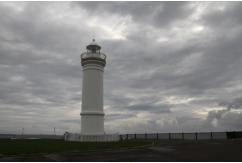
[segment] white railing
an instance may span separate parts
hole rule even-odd
[[[93,57],[103,59],[105,60],[106,59],[106,55],[103,53],[97,53],[85,52],[81,54],[81,59],[85,59],[91,57]]]

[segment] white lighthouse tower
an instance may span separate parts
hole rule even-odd
[[[101,48],[93,39],[92,43],[86,46],[87,51],[81,54],[81,63],[83,70],[82,96],[82,107],[80,115],[81,115],[81,133],[72,133],[66,132],[64,136],[65,140],[68,141],[95,142],[114,141],[119,141],[120,138],[118,133],[114,134],[106,134],[104,131],[104,121],[103,98],[103,78],[104,68],[106,64],[106,55],[100,52]]]
[[[83,69],[83,73],[82,96],[82,100],[81,121],[81,134],[86,135],[103,135],[104,133],[104,122],[103,99],[103,75],[104,69],[106,62],[106,55],[100,52],[101,48],[95,41],[93,38],[93,42],[86,47],[87,51],[81,54],[81,62]]]

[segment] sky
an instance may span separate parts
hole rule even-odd
[[[80,133],[80,120],[82,89],[82,68],[80,62],[80,54],[86,51],[86,47],[94,37],[97,43],[102,47],[101,51],[107,55],[107,62],[104,74],[104,96],[105,132],[110,133],[192,132],[228,131],[242,130],[242,2],[0,2],[0,133],[6,133],[21,134],[24,127],[24,134],[53,134],[55,127],[57,134],[62,134],[66,131]]]

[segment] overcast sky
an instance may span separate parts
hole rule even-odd
[[[58,134],[62,134],[66,131],[73,132],[80,132],[80,119],[82,88],[82,68],[80,62],[80,55],[95,36],[97,43],[102,46],[102,52],[107,55],[107,63],[104,74],[104,95],[105,131],[121,133],[168,132],[223,131],[242,130],[242,2],[236,2],[98,2],[0,2],[0,133],[20,133],[23,127],[26,134],[52,134],[55,126]]]

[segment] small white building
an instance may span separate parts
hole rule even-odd
[[[119,134],[105,134],[104,129],[104,121],[103,100],[103,78],[104,68],[106,64],[106,55],[100,52],[101,48],[93,38],[93,42],[86,46],[87,51],[81,54],[81,64],[83,68],[83,73],[82,96],[82,100],[81,121],[81,134],[67,133],[65,135],[65,140],[74,141],[119,141]]]

